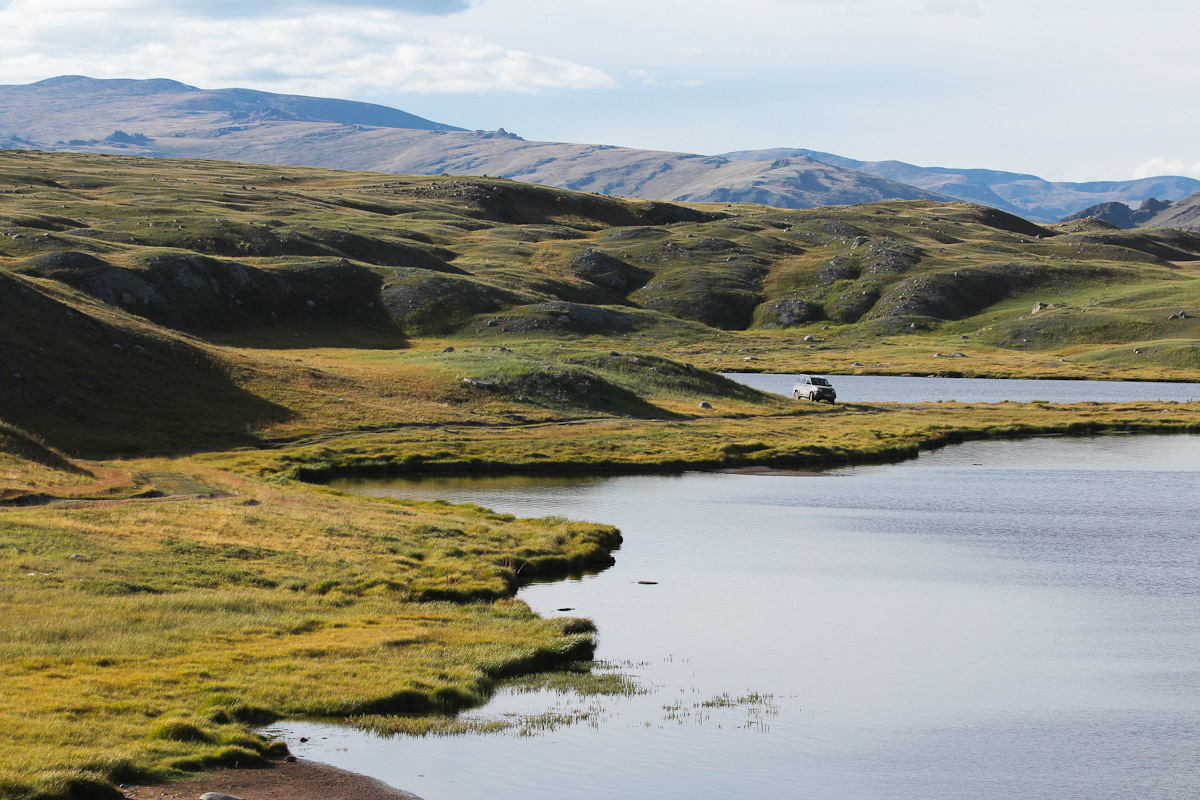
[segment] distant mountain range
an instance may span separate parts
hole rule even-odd
[[[1112,202],[1136,206],[1151,198],[1174,201],[1200,191],[1200,180],[1175,175],[1124,181],[1104,181],[1079,183],[1047,181],[1035,175],[980,169],[958,169],[917,166],[898,161],[860,161],[828,153],[803,149],[780,148],[726,153],[721,156],[732,160],[771,161],[781,158],[807,157],[832,165],[888,178],[939,193],[1005,210],[1032,220],[1046,222],[1055,221],[1095,205]]]
[[[418,174],[493,175],[570,189],[658,200],[729,203],[748,202],[787,208],[804,208],[898,199],[965,200],[999,208],[1036,221],[1050,222],[1101,202],[1140,203],[1148,198],[1176,201],[1200,190],[1200,181],[1179,177],[1096,183],[1052,183],[1031,175],[990,171],[924,168],[898,162],[863,162],[826,153],[797,149],[746,151],[715,156],[593,145],[527,141],[505,131],[467,131],[376,104],[237,89],[203,90],[170,80],[102,80],[65,75],[28,85],[0,86],[0,149],[125,153],[132,155],[197,158]]]

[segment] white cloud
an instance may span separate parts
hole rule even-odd
[[[1200,160],[1190,165],[1181,160],[1170,160],[1156,156],[1137,166],[1134,171],[1134,179],[1162,176],[1180,176],[1200,178]]]
[[[11,82],[31,81],[62,74],[133,78],[167,77],[208,88],[252,84],[253,88],[349,97],[410,92],[436,93],[612,88],[617,83],[600,69],[505,47],[477,36],[440,32],[394,12],[395,7],[449,8],[458,2],[363,2],[351,13],[317,13],[290,17],[182,18],[171,12],[191,3],[157,4],[143,15],[123,13],[140,0],[99,0],[85,3],[78,0],[17,0],[1,10],[0,70]]]
[[[171,11],[192,16],[216,18],[255,16],[294,16],[307,13],[333,13],[356,9],[375,9],[420,15],[440,16],[458,13],[467,10],[474,0],[345,0],[341,2],[331,2],[327,0],[256,0],[249,2],[242,0],[140,0],[124,0],[126,5],[163,12]]]
[[[34,3],[29,0],[8,0],[0,3],[0,9],[50,9],[60,13],[73,13],[83,11],[101,11],[216,18],[259,16],[297,16],[313,13],[342,13],[359,9],[376,9],[408,14],[440,16],[458,13],[466,10],[480,0],[188,0],[44,0]]]

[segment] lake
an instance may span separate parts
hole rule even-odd
[[[848,375],[829,375],[829,379],[836,389],[839,402],[923,402],[954,401],[966,403],[1027,402],[1041,401],[1057,403],[1158,401],[1188,402],[1200,399],[1200,383],[1182,383],[1121,381],[1024,380],[1000,379]],[[727,377],[762,391],[791,397],[796,375],[765,373],[722,373]]]
[[[626,535],[615,566],[598,574],[525,587],[520,596],[543,615],[589,616],[600,630],[598,657],[635,677],[647,693],[609,698],[502,693],[472,716],[583,710],[584,722],[528,737],[509,734],[387,739],[308,722],[278,726],[295,754],[373,776],[430,800],[731,797],[843,800],[1180,798],[1196,794],[1200,774],[1200,436],[1110,436],[962,443],[904,463],[840,468],[817,474],[686,473],[681,475],[591,478],[454,478],[343,484],[373,493],[474,502],[523,516],[558,515],[617,524]]]

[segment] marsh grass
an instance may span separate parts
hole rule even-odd
[[[431,736],[451,736],[511,732],[524,736],[553,731],[563,726],[581,723],[597,724],[606,711],[597,698],[649,694],[653,689],[623,671],[633,665],[593,661],[580,661],[561,664],[550,670],[506,678],[498,684],[497,690],[511,694],[539,694],[559,696],[553,707],[545,712],[490,715],[474,712],[456,716],[438,715],[409,716],[403,715],[364,715],[347,720],[353,727],[381,735]]]
[[[222,493],[181,499],[119,500],[9,510],[0,517],[0,721],[7,733],[0,744],[5,797],[66,796],[88,783],[153,779],[222,766],[252,765],[281,752],[245,729],[284,716],[333,716],[453,711],[481,703],[504,677],[589,658],[592,627],[583,620],[541,620],[523,604],[507,599],[522,577],[565,564],[607,561],[620,536],[611,528],[561,520],[520,520],[476,507],[363,498],[314,487],[282,486],[159,460],[122,464],[127,471],[190,473]]]
[[[1200,403],[1052,404],[840,404],[832,406],[786,402],[755,415],[677,420],[583,420],[560,424],[410,429],[347,435],[316,449],[302,445],[276,451],[222,455],[212,460],[237,469],[264,474],[298,474],[319,463],[318,480],[339,473],[413,474],[443,472],[632,472],[757,465],[780,467],[825,463],[846,463],[910,458],[923,450],[971,439],[1054,433],[1088,434],[1112,430],[1154,432],[1193,432],[1200,429]]]
[[[529,694],[547,692],[563,695],[588,696],[630,696],[647,694],[651,691],[650,687],[624,672],[625,666],[602,662],[582,662],[575,664],[568,664],[557,670],[521,676],[505,681],[502,688],[513,694]]]
[[[730,724],[735,727],[763,732],[769,731],[769,722],[780,714],[780,706],[773,694],[749,691],[737,696],[724,692],[703,700],[693,700],[680,699],[663,705],[663,722],[679,725],[703,725],[716,721],[719,728]],[[742,711],[745,715],[743,720],[735,722],[730,719],[729,711]]]

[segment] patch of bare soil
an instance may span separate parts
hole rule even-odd
[[[315,762],[300,760],[293,762],[278,762],[262,769],[233,769],[210,772],[198,778],[144,786],[130,786],[123,789],[126,800],[196,800],[205,793],[218,793],[246,800],[421,800],[418,796],[389,786],[372,778],[344,771]]]

